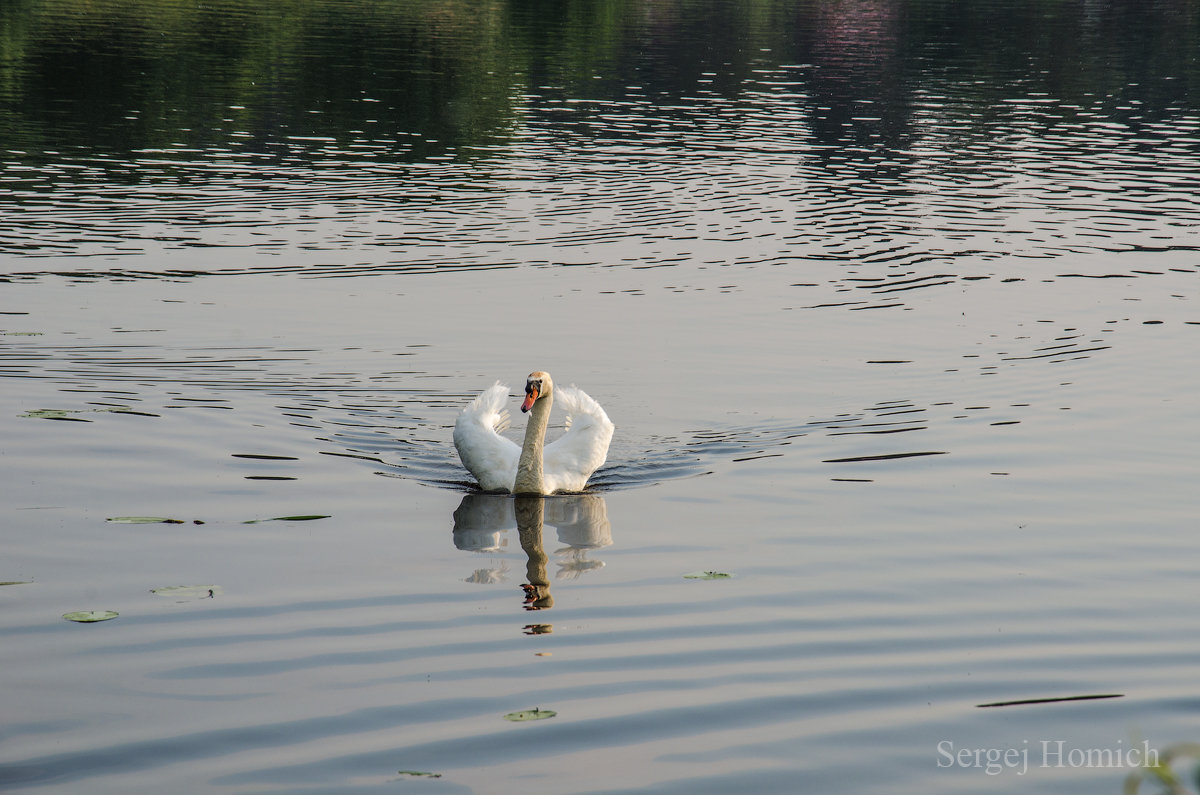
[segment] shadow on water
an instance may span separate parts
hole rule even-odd
[[[558,567],[555,577],[560,580],[575,579],[587,572],[604,566],[604,562],[588,557],[591,551],[610,546],[613,542],[605,501],[599,494],[558,495],[549,497],[484,494],[466,494],[454,514],[453,540],[457,549],[479,553],[498,552],[506,547],[508,530],[516,528],[520,544],[527,557],[526,581],[523,585],[525,609],[532,611],[548,609],[554,605],[547,568],[550,559],[543,545],[543,528],[548,524],[556,529],[558,541],[562,546],[552,552]],[[479,583],[493,583],[505,580],[508,570],[500,568],[477,569],[467,580]],[[550,631],[550,624],[539,624],[526,629],[534,635]]]

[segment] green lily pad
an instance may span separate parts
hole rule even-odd
[[[151,589],[151,593],[161,596],[185,600],[194,599],[212,598],[222,593],[222,588],[217,585],[179,585],[177,586],[169,586]]]
[[[295,516],[287,516],[264,519],[249,520],[244,522],[244,524],[252,524],[273,521],[309,521],[330,518],[330,515],[297,515]]]
[[[732,578],[733,574],[714,571],[699,571],[684,574],[683,577],[689,579],[697,579],[710,580]]]
[[[531,710],[523,710],[510,713],[503,715],[504,719],[515,722],[534,721],[552,718],[556,716],[558,712],[551,710],[543,710],[539,708],[535,708]]]
[[[107,522],[115,523],[134,524],[152,524],[156,523],[175,524],[181,524],[186,523],[182,520],[163,517],[141,516],[126,516],[122,517],[111,517],[106,519]]]
[[[54,420],[61,420],[83,422],[90,422],[90,420],[71,415],[79,413],[71,411],[54,409],[40,409],[27,412],[19,416],[26,418],[36,418]]]
[[[109,413],[156,417],[160,415],[132,409],[128,407],[116,406],[83,410],[42,409],[32,410],[20,415],[23,418],[34,418],[83,422],[93,421],[77,415],[88,413]]]
[[[115,611],[77,611],[67,613],[62,616],[66,620],[78,623],[92,623],[110,620],[116,618],[119,614]]]
[[[25,418],[61,418],[71,413],[65,410],[45,409],[31,410],[19,416]]]

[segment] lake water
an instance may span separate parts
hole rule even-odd
[[[1200,738],[1200,569],[1197,394],[1200,390],[1200,7],[1190,2],[969,3],[872,0],[543,2],[61,2],[0,8],[0,439],[0,789],[5,792],[572,793],[625,792],[1118,793],[1143,759]],[[586,494],[526,502],[474,493],[450,441],[457,411],[498,378],[517,392],[535,368],[589,391],[617,424],[608,460]],[[79,609],[120,613],[102,624],[62,620]],[[504,716],[536,708],[554,717],[514,722]]]

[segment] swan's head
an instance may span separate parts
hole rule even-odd
[[[521,406],[521,412],[528,412],[538,399],[551,394],[553,389],[553,383],[549,374],[542,371],[535,371],[528,376],[525,388],[525,398]]]

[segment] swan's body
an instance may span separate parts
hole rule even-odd
[[[455,425],[454,442],[462,462],[484,491],[507,491],[516,494],[546,494],[581,491],[594,471],[604,464],[614,427],[601,406],[583,391],[573,387],[555,387],[548,373],[533,372],[526,383],[526,397],[521,410],[530,413],[524,443],[520,446],[498,434],[509,425],[509,416],[504,404],[508,397],[508,387],[498,382],[482,393],[460,413]],[[556,397],[567,410],[567,431],[551,444],[545,444],[545,434],[552,405]]]

